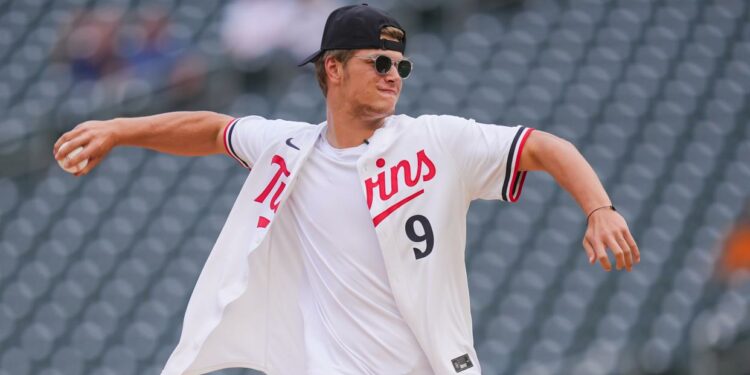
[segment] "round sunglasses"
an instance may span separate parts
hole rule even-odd
[[[370,56],[353,56],[362,59],[371,61],[377,73],[381,75],[387,75],[391,68],[395,65],[398,75],[403,79],[407,78],[410,74],[412,70],[412,63],[407,59],[403,59],[399,61],[393,61],[390,57],[383,55],[374,55]]]

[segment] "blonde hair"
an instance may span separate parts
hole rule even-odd
[[[324,96],[327,96],[327,74],[325,68],[325,60],[330,57],[340,62],[345,66],[357,50],[348,50],[338,49],[336,50],[327,50],[314,62],[317,81],[322,91]],[[402,42],[404,39],[405,35],[403,31],[395,27],[388,26],[381,29],[381,39],[387,39]]]

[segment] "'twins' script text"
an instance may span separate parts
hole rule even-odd
[[[383,170],[374,178],[368,178],[365,182],[366,195],[368,208],[371,209],[375,195],[377,189],[379,201],[387,202],[398,193],[401,187],[413,187],[421,181],[425,182],[434,178],[436,174],[436,169],[434,163],[426,154],[424,150],[419,150],[416,155],[416,167],[408,160],[402,160],[387,170]],[[393,203],[372,219],[375,226],[376,226],[389,215],[409,201],[424,193],[424,189],[420,189],[406,197]],[[386,163],[382,157],[376,160],[377,168],[384,168]]]
[[[419,150],[416,155],[416,167],[408,160],[402,160],[387,170],[383,170],[374,178],[368,178],[365,182],[366,194],[368,209],[372,208],[376,190],[378,199],[386,204],[403,188],[415,187],[421,181],[429,181],[435,177],[436,171],[434,163],[426,154],[424,150]],[[284,159],[278,155],[274,155],[271,162],[279,168],[261,193],[255,198],[255,202],[263,204],[271,196],[269,207],[274,213],[279,209],[280,197],[287,185],[284,181],[279,181],[284,177],[289,177],[290,173]],[[423,188],[393,203],[372,219],[375,226],[396,210],[411,200],[424,193]],[[270,222],[268,218],[260,216],[257,224],[257,228],[266,228]],[[376,160],[377,168],[384,168],[386,162],[382,157]]]
[[[287,168],[285,160],[280,155],[274,155],[272,159],[272,164],[275,164],[279,166],[278,170],[274,175],[266,187],[255,199],[255,201],[262,204],[267,198],[273,190],[273,189],[282,176],[287,177],[291,174]],[[274,193],[270,203],[270,209],[275,213],[278,209],[280,203],[279,199],[281,194],[286,187],[286,183],[282,181]],[[271,222],[267,217],[259,216],[257,227],[264,228]]]

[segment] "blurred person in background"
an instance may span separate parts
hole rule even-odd
[[[336,8],[343,4],[338,0],[235,0],[227,5],[224,10],[221,32],[222,41],[233,64],[240,71],[244,88],[251,91],[266,92],[274,87],[284,86],[285,80],[292,75],[289,69],[293,62],[301,61],[319,42],[319,36],[322,31],[320,27],[325,21],[328,15],[327,9]]]
[[[57,58],[68,62],[74,80],[78,82],[101,81],[106,79],[108,87],[115,96],[132,86],[149,87],[153,89],[164,87],[174,87],[166,98],[170,106],[175,109],[185,108],[205,99],[207,63],[201,54],[195,52],[186,44],[174,36],[175,31],[167,13],[160,7],[146,5],[132,12],[124,12],[115,8],[102,8],[81,12],[63,32],[63,36],[57,48]]]
[[[207,66],[205,59],[199,54],[192,51],[188,46],[173,35],[174,31],[167,12],[161,8],[147,5],[139,9],[134,15],[132,24],[127,31],[122,33],[119,51],[127,65],[125,74],[131,78],[158,85],[172,87],[168,94],[169,106],[175,110],[185,109],[197,102],[201,102],[205,93]]]
[[[640,253],[623,217],[615,209],[595,172],[570,141],[520,125],[513,127],[484,124],[453,116],[419,116],[394,115],[403,82],[413,65],[404,55],[408,35],[397,21],[385,13],[365,5],[338,8],[327,18],[320,49],[300,64],[314,63],[319,86],[326,99],[327,122],[313,124],[249,116],[238,119],[212,112],[174,112],[145,117],[85,122],[62,136],[54,146],[54,156],[68,167],[89,160],[76,176],[88,174],[116,146],[136,146],[184,156],[226,154],[251,171],[198,280],[187,309],[181,338],[162,374],[203,373],[226,367],[244,366],[276,374],[480,374],[480,368],[473,341],[464,253],[466,244],[466,214],[471,200],[490,199],[514,202],[519,198],[527,171],[546,171],[578,201],[588,224],[582,243],[590,265],[598,262],[605,271],[613,269],[606,250],[614,252],[617,269],[630,269],[640,261]],[[68,158],[69,151],[82,147],[78,155]]]
[[[188,53],[182,57],[178,64],[173,68],[169,75],[169,86],[173,89],[168,91],[170,106],[173,110],[187,110],[193,107],[197,103],[201,103],[210,98],[205,97],[212,94],[206,89],[207,83],[207,72],[208,68],[205,60],[200,54]]]
[[[58,58],[67,61],[70,65],[72,76],[76,81],[97,80],[120,70],[125,63],[117,54],[117,39],[123,13],[115,8],[101,8],[90,11],[80,11],[63,33],[63,37],[57,49]]]
[[[133,22],[120,32],[120,40],[118,51],[125,63],[129,74],[140,79],[152,81],[158,81],[170,76],[174,68],[181,62],[182,56],[187,46],[181,45],[169,34],[168,29],[170,25],[168,14],[158,7],[146,6],[138,10],[133,16]]]

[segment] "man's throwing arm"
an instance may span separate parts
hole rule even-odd
[[[232,120],[232,116],[206,111],[195,112],[173,112],[134,118],[119,118],[103,121],[85,121],[61,136],[54,145],[53,152],[55,159],[64,161],[67,154],[79,147],[83,147],[83,151],[66,161],[66,165],[73,166],[87,159],[87,166],[74,175],[79,176],[86,175],[116,146],[130,146],[146,148],[165,153],[184,156],[200,156],[225,153],[223,134],[224,129]],[[59,146],[68,143],[63,149]]]

